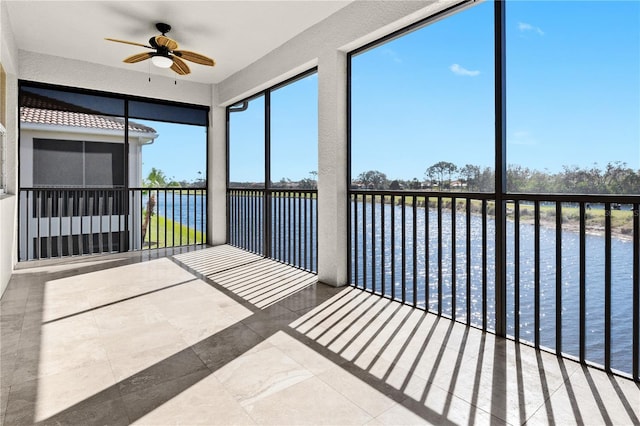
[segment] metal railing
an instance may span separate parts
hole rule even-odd
[[[505,243],[496,245],[495,194],[357,190],[351,190],[350,273],[352,285],[485,330],[494,331],[496,318],[496,277],[501,273],[506,279],[506,323],[509,336],[515,340],[637,379],[640,363],[640,197],[508,194],[504,207]],[[502,246],[505,253],[496,253]]]
[[[182,188],[164,187],[162,188],[130,188],[133,216],[140,233],[140,244],[135,247],[139,249],[146,249],[163,248],[196,245],[203,245],[207,243],[207,191],[203,188]],[[153,213],[150,217],[148,211]]]
[[[317,190],[251,189],[227,189],[228,221],[228,240],[230,244],[308,271],[317,272]]]
[[[227,218],[228,224],[227,228],[228,236],[227,240],[229,244],[236,246],[260,255],[265,255],[264,238],[264,225],[265,221],[264,200],[265,195],[263,190],[253,189],[227,189],[227,207],[228,211]]]
[[[22,188],[19,192],[19,260],[24,261],[90,254],[119,252],[200,244],[206,244],[206,189],[156,188],[47,188]]]

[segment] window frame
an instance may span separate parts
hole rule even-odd
[[[265,162],[264,169],[265,173],[263,185],[258,189],[269,190],[273,188],[271,181],[271,136],[270,127],[271,123],[270,114],[270,99],[271,93],[283,87],[302,79],[318,73],[318,67],[315,66],[266,89],[262,90],[233,103],[225,108],[226,118],[226,189],[251,189],[248,187],[230,187],[230,125],[230,119],[231,113],[243,111],[247,109],[247,103],[264,95],[264,111],[265,117],[264,124]]]
[[[8,195],[7,182],[7,132],[3,124],[0,122],[0,196]]]
[[[53,90],[68,93],[101,97],[120,100],[124,102],[124,113],[122,117],[125,121],[123,136],[123,140],[125,148],[125,153],[129,153],[129,120],[136,118],[129,115],[129,102],[136,102],[142,104],[161,105],[181,109],[192,109],[201,113],[201,120],[198,125],[205,127],[206,147],[206,154],[205,179],[204,188],[208,188],[209,154],[209,146],[210,106],[196,104],[144,97],[140,96],[95,90],[69,86],[65,86],[34,81],[28,80],[18,80],[18,111],[20,107],[19,99],[23,89],[29,88]],[[18,192],[22,189],[22,183],[20,180],[21,173],[20,142],[20,136],[18,136]],[[124,188],[129,189],[129,183],[128,156],[125,154],[125,173]],[[162,120],[158,119],[157,121],[180,124],[195,124],[192,122],[183,122],[175,120]],[[18,135],[22,133],[22,125],[19,120],[18,127]],[[110,116],[106,112],[99,115]]]

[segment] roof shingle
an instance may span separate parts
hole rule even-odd
[[[122,118],[102,115],[91,110],[33,93],[29,92],[22,92],[20,99],[20,122],[27,123],[54,125],[124,131],[126,121]],[[152,134],[156,133],[155,129],[129,120],[129,131],[139,132]]]

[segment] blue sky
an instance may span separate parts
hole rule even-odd
[[[143,146],[142,153],[142,174],[143,178],[147,176],[152,167],[162,170],[169,179],[179,181],[183,180],[192,181],[198,178],[206,176],[206,127],[199,126],[134,119],[132,121],[149,126],[155,129],[158,136],[153,144]],[[199,170],[203,175],[198,174]]]
[[[640,1],[584,1],[562,2],[540,1],[507,2],[507,162],[540,170],[559,171],[563,165],[591,166],[596,161],[601,168],[609,161],[626,161],[631,168],[640,169]],[[362,54],[354,58],[353,87],[352,177],[369,168],[383,171],[391,178],[423,178],[426,167],[442,160],[464,165],[494,166],[493,143],[494,136],[492,3],[484,3]]]
[[[313,74],[271,92],[271,180],[276,183],[284,177],[295,181],[310,177],[310,171],[317,171],[317,141],[318,91],[317,74]],[[232,113],[230,127],[231,146],[230,151],[230,181],[250,182],[264,182],[264,100],[262,96],[249,102],[249,108],[245,111]]]
[[[625,1],[509,1],[507,5],[507,162],[535,169],[558,172],[563,165],[589,167],[596,163],[602,169],[608,162],[622,161],[640,171],[640,0]],[[424,178],[425,169],[438,161],[493,167],[494,144],[493,4],[486,2],[354,57],[352,65],[352,177],[366,170],[378,169],[393,179]],[[272,180],[276,182],[285,177],[296,181],[309,176],[309,172],[317,169],[317,76],[311,76],[272,93]],[[230,175],[232,181],[264,181],[264,99],[251,100],[249,110],[231,115]],[[161,128],[159,124],[152,124],[161,135],[153,148],[145,148],[144,171],[156,164],[169,176],[191,180],[205,167],[203,135]],[[179,133],[185,137],[180,142],[180,157],[172,154]]]

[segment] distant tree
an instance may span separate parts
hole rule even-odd
[[[476,183],[475,190],[481,192],[492,192],[495,187],[495,174],[493,168],[489,167],[485,167],[481,172]]]
[[[305,178],[301,179],[298,183],[298,187],[302,189],[317,189],[317,172],[315,171],[311,171],[310,173],[309,171],[310,176],[309,178]]]
[[[361,173],[356,179],[359,180],[365,188],[370,189],[386,189],[388,185],[388,181],[387,176],[383,173],[376,170],[372,170]]]
[[[481,171],[480,167],[475,165],[467,164],[459,170],[459,175],[464,181],[467,185],[467,189],[470,191],[477,190],[478,188]]]
[[[143,181],[143,186],[146,188],[158,188],[167,186],[167,179],[164,172],[156,168],[152,168],[147,177]],[[147,192],[149,193],[145,214],[145,216],[142,228],[142,241],[144,242],[151,217],[154,213],[154,209],[156,204],[156,191],[150,190]]]
[[[628,185],[634,183],[635,174],[633,170],[627,167],[627,163],[620,161],[608,163],[604,172],[604,176],[603,176],[606,188],[608,194],[618,194],[631,193],[629,190]],[[636,187],[636,193],[640,191],[640,188]]]
[[[198,176],[198,177],[194,179],[190,186],[196,188],[202,188],[206,186],[206,179],[202,177],[203,172],[199,171],[197,172]]]
[[[528,183],[531,177],[531,170],[522,166],[511,164],[507,166],[507,187],[508,191],[513,192],[525,192]]]
[[[450,187],[452,176],[457,170],[457,166],[453,163],[444,161],[439,161],[441,162],[436,163],[431,166],[426,170],[425,175],[431,180],[436,179],[438,183],[439,188]],[[445,180],[445,176],[447,176],[449,180]]]
[[[317,189],[317,183],[315,180],[308,178],[303,178],[298,182],[297,186],[301,189]]]
[[[394,190],[401,190],[402,188],[402,187],[401,183],[397,180],[394,180],[390,182],[389,189]]]
[[[414,178],[410,181],[409,186],[412,189],[421,189],[422,187],[422,183],[416,178]]]
[[[291,179],[284,177],[283,176],[276,184],[277,187],[282,188],[288,188],[292,186],[292,182]]]

